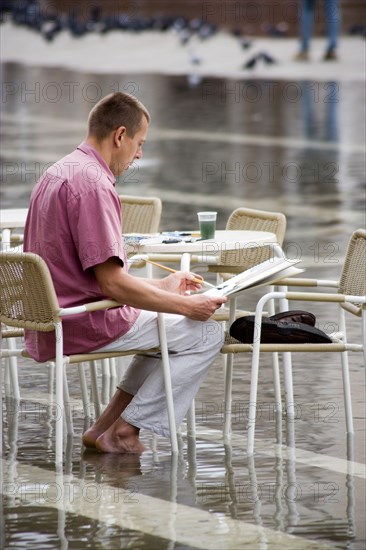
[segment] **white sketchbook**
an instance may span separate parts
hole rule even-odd
[[[286,277],[292,277],[305,271],[294,266],[302,260],[291,260],[284,258],[275,257],[263,262],[235,276],[204,293],[212,296],[228,296],[237,292],[256,287],[271,284]]]

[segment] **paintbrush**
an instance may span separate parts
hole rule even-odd
[[[144,261],[156,266],[164,270],[168,271],[172,273],[176,273],[178,271],[174,269],[161,264],[148,259],[144,259]],[[212,288],[216,287],[202,279],[195,278],[192,280],[196,283],[201,284]]]

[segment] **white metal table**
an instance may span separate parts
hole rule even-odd
[[[183,241],[169,244],[156,242],[152,239],[147,239],[137,244],[135,250],[137,255],[149,254],[149,257],[156,254],[163,255],[176,254],[180,255],[180,263],[181,270],[190,271],[191,254],[199,255],[202,263],[216,263],[221,252],[238,250],[238,254],[245,254],[245,250],[271,245],[278,253],[277,238],[274,233],[262,231],[240,230],[217,230],[214,239],[202,240],[196,240],[192,239],[192,242]]]
[[[20,228],[24,228],[28,212],[28,208],[24,208],[20,209],[0,209],[0,227],[2,235],[2,249],[4,250],[10,246],[10,238],[12,229]]]

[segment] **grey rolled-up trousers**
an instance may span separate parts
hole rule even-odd
[[[191,320],[183,316],[172,314],[164,314],[169,356],[176,424],[178,428],[185,416],[208,370],[223,344],[223,330],[217,322],[210,320],[203,322]],[[134,396],[130,403],[121,415],[124,420],[137,427],[149,430],[159,435],[169,437],[169,430],[162,365],[159,354],[136,355],[128,367],[122,380],[117,387]],[[112,351],[134,349],[147,349],[159,346],[159,340],[157,320],[157,314],[149,311],[142,311],[130,331],[116,340],[102,347],[97,351]]]

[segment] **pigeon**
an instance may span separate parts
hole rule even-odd
[[[258,57],[257,55],[253,57],[243,65],[243,69],[253,69],[257,63]]]
[[[190,59],[191,64],[197,65],[201,64],[202,60],[200,56],[195,52],[191,50],[190,51],[189,53]]]
[[[262,60],[266,65],[269,65],[277,63],[276,62],[274,58],[265,52],[260,52],[247,61],[243,66],[243,69],[253,69],[257,63],[258,62]]]
[[[185,46],[190,40],[192,36],[192,33],[187,29],[181,29],[183,30],[179,31],[179,39],[182,46]]]
[[[258,55],[257,59],[264,59],[262,60],[266,63],[264,64],[275,64],[276,62],[274,58],[268,54],[264,52],[262,52]]]
[[[241,37],[239,41],[240,45],[242,49],[248,49],[250,48],[252,44],[251,41],[243,37]]]

